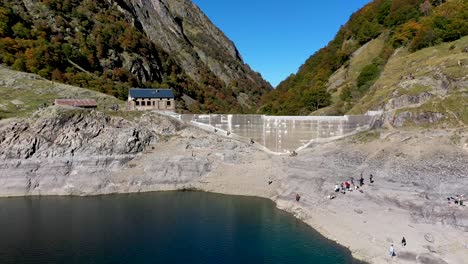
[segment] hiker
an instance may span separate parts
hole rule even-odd
[[[350,181],[353,186],[355,185],[354,182],[354,177],[350,177]]]
[[[403,237],[401,243],[404,248],[406,245],[406,241],[405,237]]]
[[[299,194],[298,195],[297,193],[295,198],[298,203],[301,197]]]
[[[369,178],[370,182],[370,183],[374,183],[373,177],[374,178],[373,174],[370,174]]]
[[[362,187],[364,184],[364,179],[361,173],[361,176],[359,180],[360,187]]]
[[[396,256],[395,251],[393,244],[391,244],[389,252],[391,257],[392,257]]]
[[[350,188],[350,184],[347,180],[345,183],[346,190],[347,189],[349,192]]]
[[[340,190],[340,188],[338,184],[336,184],[335,187],[334,191],[337,192],[341,191]]]
[[[463,206],[463,195],[459,195],[461,196],[458,196],[458,204],[461,206]]]
[[[345,193],[345,188],[344,183],[342,183],[340,184],[341,188],[341,192],[344,193]]]
[[[290,155],[292,157],[296,157],[298,154],[294,149]]]

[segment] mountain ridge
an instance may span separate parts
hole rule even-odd
[[[460,0],[412,0],[408,1],[394,0],[374,0],[353,14],[347,23],[341,27],[332,41],[327,45],[308,58],[296,73],[291,75],[278,85],[276,89],[264,95],[260,112],[267,114],[280,115],[290,114],[297,115],[319,114],[332,115],[340,115],[357,112],[351,110],[361,104],[361,100],[373,91],[373,85],[379,79],[390,58],[395,55],[398,49],[405,48],[411,53],[426,48],[457,40],[468,34],[468,2]],[[354,67],[353,78],[341,85],[332,80],[340,71],[344,74],[348,73],[349,67],[358,51],[378,39],[382,41],[381,47],[375,48],[376,54],[363,59],[358,67]],[[364,109],[367,110],[384,110],[382,108]]]

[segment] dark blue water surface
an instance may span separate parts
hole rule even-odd
[[[271,201],[259,198],[230,196],[197,192],[166,192],[156,193],[94,197],[35,197],[0,199],[0,263],[185,263],[321,263],[358,263],[352,259],[349,251],[333,242],[326,239],[300,221],[285,212],[276,209]]]

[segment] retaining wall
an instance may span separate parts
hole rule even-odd
[[[375,121],[380,117],[381,112],[373,112],[366,115],[346,116],[275,116],[253,115],[180,115],[174,116],[181,120],[189,122],[203,129],[229,136],[233,134],[244,138],[251,139],[274,152],[285,153],[302,148],[307,145],[312,141],[340,138],[370,129]]]

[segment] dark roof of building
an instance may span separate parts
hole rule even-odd
[[[133,98],[174,98],[173,90],[171,89],[151,89],[135,88],[131,88],[129,91],[130,96]]]
[[[97,103],[96,100],[92,99],[55,99],[55,105],[64,105],[78,107],[97,107]]]

